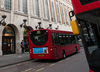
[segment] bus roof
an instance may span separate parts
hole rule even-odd
[[[74,9],[75,15],[81,13],[88,11],[94,10],[95,9],[100,8],[100,0],[91,0],[93,1],[89,0],[91,1],[83,0],[71,0],[72,2],[73,7]]]
[[[66,31],[58,30],[46,29],[39,29],[35,30],[29,31],[29,33],[34,31],[43,30],[47,30],[54,33],[63,33],[72,34],[74,33],[70,31]]]

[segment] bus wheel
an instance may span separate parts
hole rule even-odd
[[[63,52],[63,56],[64,60],[66,58],[66,54],[64,50]]]

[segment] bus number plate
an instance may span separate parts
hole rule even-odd
[[[45,56],[43,55],[37,55],[40,56]]]

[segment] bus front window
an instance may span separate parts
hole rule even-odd
[[[97,28],[96,25],[93,24],[85,21],[80,21],[81,25],[80,27],[81,27],[82,30],[82,35],[83,35],[83,42],[84,42],[85,51],[86,51],[87,57],[89,60],[88,60],[90,65],[90,67],[92,66],[94,69],[95,67],[100,67],[100,48],[99,48],[98,40],[97,40],[98,33],[97,33],[98,31],[97,31]],[[87,54],[88,52],[89,54]],[[90,61],[91,60],[91,61]]]
[[[43,45],[47,42],[48,38],[48,31],[44,30],[38,30],[40,31],[35,31],[31,32],[30,37],[33,44],[38,45]]]

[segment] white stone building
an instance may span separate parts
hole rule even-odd
[[[17,53],[21,53],[21,49],[20,44],[22,39],[24,39],[26,46],[27,49],[28,47],[28,31],[33,30],[37,29],[35,28],[38,24],[38,22],[41,22],[41,26],[46,29],[48,26],[49,28],[49,24],[52,24],[52,29],[54,29],[58,27],[59,30],[70,31],[72,31],[70,24],[69,14],[68,16],[68,14],[71,9],[72,11],[72,6],[70,0],[0,0],[0,20],[4,19],[1,17],[4,15],[6,15],[7,16],[4,21],[1,21],[0,26],[0,55],[12,54]],[[21,28],[20,25],[25,22],[22,21],[25,19],[28,21],[26,23],[27,27],[25,28],[22,26]],[[5,20],[6,24],[4,27],[3,24]]]

